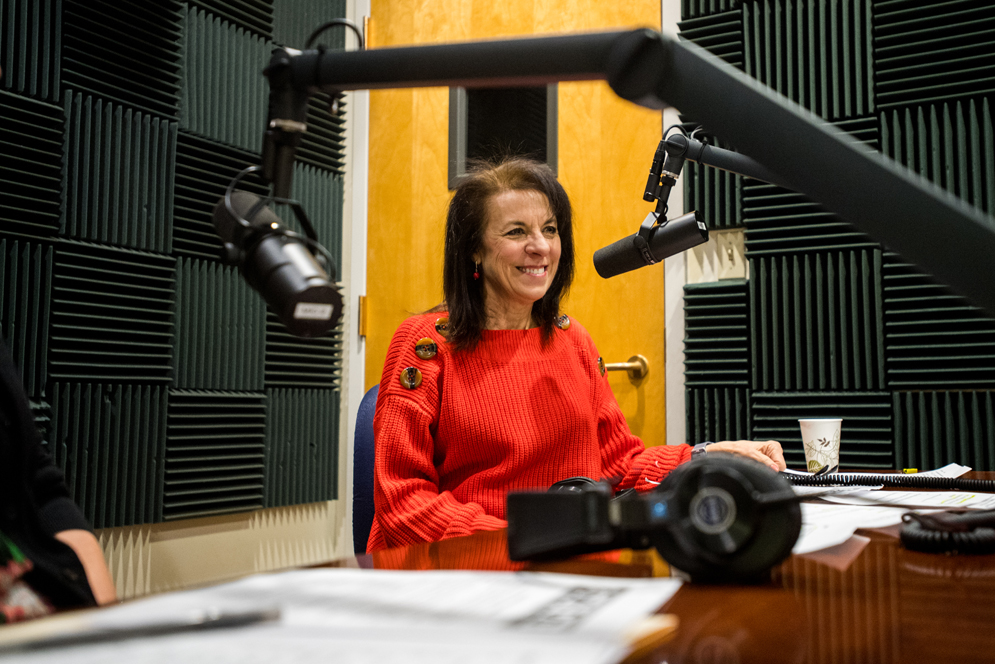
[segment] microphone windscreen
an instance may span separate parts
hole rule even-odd
[[[215,206],[213,213],[213,223],[216,231],[222,241],[240,245],[244,228],[226,207],[224,197],[222,197]],[[231,207],[238,216],[244,219],[261,200],[259,196],[245,191],[237,190],[231,193]],[[253,226],[268,225],[272,223],[282,224],[281,220],[269,207],[263,206],[250,221]]]
[[[594,252],[593,259],[594,265],[598,274],[603,278],[609,278],[647,265],[642,253],[637,247],[636,242],[637,234],[632,234]]]

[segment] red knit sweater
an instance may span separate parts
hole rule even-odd
[[[540,329],[487,331],[473,352],[453,353],[436,327],[435,321],[446,314],[424,314],[407,319],[395,333],[388,351],[374,418],[375,446],[374,500],[376,513],[367,547],[369,551],[460,536],[505,527],[505,500],[508,490],[544,488],[573,475],[607,479],[619,489],[650,490],[679,464],[689,460],[691,448],[684,444],[646,448],[631,432],[600,369],[598,351],[586,330],[574,320],[566,330],[557,329],[548,347],[542,347]],[[421,338],[429,338],[437,345],[436,355],[426,360],[416,355],[415,348]],[[411,366],[421,372],[421,384],[411,389],[401,384],[400,375]]]

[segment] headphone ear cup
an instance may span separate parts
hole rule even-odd
[[[764,505],[755,500],[755,495],[784,494],[792,491],[790,484],[776,473],[757,462],[729,454],[712,453],[675,469],[655,491],[671,494],[668,503],[673,526],[652,535],[652,544],[669,564],[689,574],[693,580],[703,582],[746,582],[762,580],[771,568],[789,555],[801,529],[801,511],[797,502],[790,501]]]

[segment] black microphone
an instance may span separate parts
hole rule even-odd
[[[638,233],[624,238],[595,252],[593,259],[596,270],[601,277],[608,278],[648,265],[660,262],[669,257],[705,242],[709,237],[707,228],[697,212],[691,212],[677,218],[649,228],[648,232],[644,232],[645,227],[657,219],[657,213],[651,212],[644,222],[644,228]]]
[[[341,293],[329,274],[334,275],[334,266],[325,258],[323,266],[308,247],[304,238],[288,231],[280,218],[255,195],[244,191],[233,191],[230,197],[231,211],[223,197],[214,208],[213,219],[216,231],[224,243],[224,257],[228,263],[238,266],[247,283],[261,294],[271,309],[291,334],[302,337],[315,337],[323,335],[338,326],[342,313],[343,302]],[[240,219],[248,221],[247,226]]]

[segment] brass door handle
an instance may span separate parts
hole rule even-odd
[[[648,362],[644,356],[640,355],[633,355],[627,362],[617,363],[609,363],[605,365],[606,371],[627,371],[631,380],[639,380],[645,377],[649,371]]]

